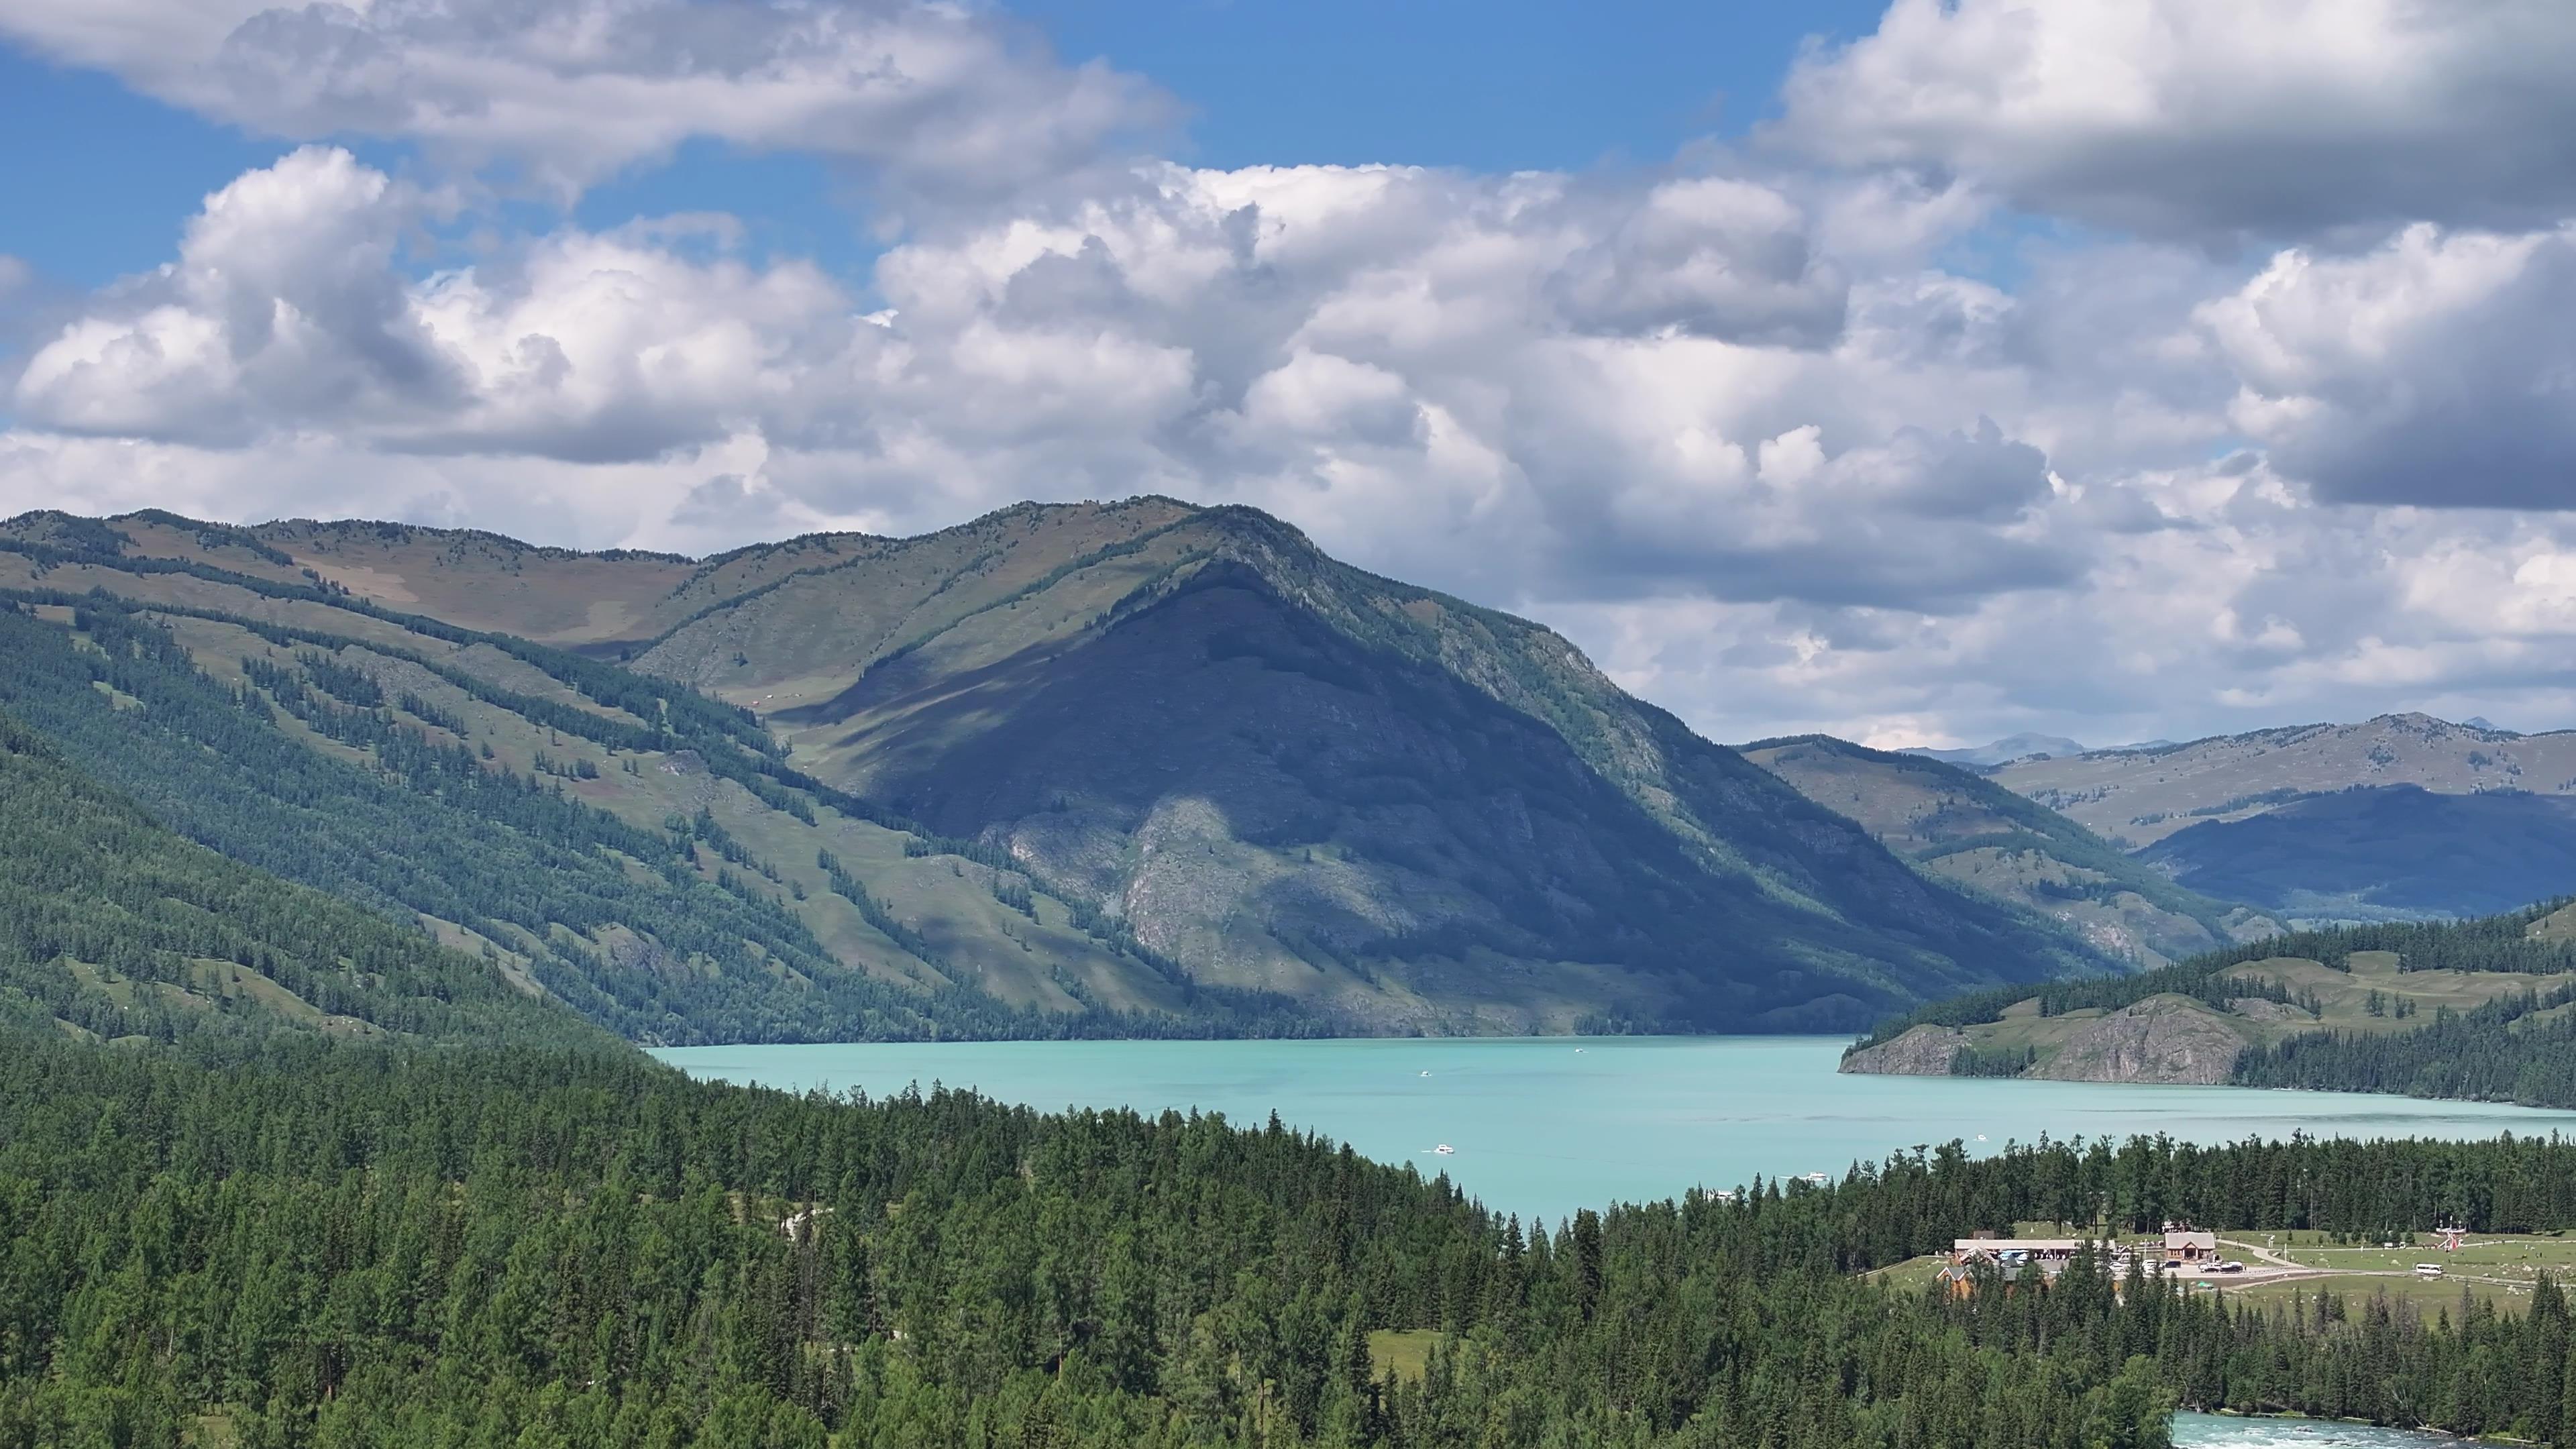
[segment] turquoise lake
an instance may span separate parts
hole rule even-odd
[[[1556,1220],[1583,1206],[1672,1197],[1694,1186],[1735,1187],[1753,1176],[1840,1175],[1850,1163],[1956,1138],[1981,1154],[2013,1141],[2162,1133],[2200,1143],[2306,1134],[2350,1138],[2576,1133],[2576,1112],[2352,1094],[1837,1075],[1844,1038],[1553,1038],[785,1045],[663,1049],[654,1055],[695,1075],[793,1089],[863,1090],[878,1096],[938,1083],[1049,1111],[1078,1106],[1216,1111],[1239,1123],[1260,1124],[1275,1110],[1285,1123],[1349,1143],[1364,1155],[1447,1175],[1493,1209]],[[2408,1442],[2244,1439],[2230,1444]]]

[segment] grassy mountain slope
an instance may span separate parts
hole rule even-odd
[[[192,839],[491,955],[618,1032],[649,1042],[1314,1030],[1320,1015],[1211,992],[981,852],[908,830],[783,768],[756,723],[678,687],[545,650],[367,612],[320,590],[140,567],[123,559],[0,552],[0,637],[0,701]]]
[[[2034,994],[1996,989],[1930,1005],[1882,1023],[1845,1055],[1845,1071],[2041,1077],[2064,1080],[2291,1085],[2350,1090],[2425,1090],[2434,1095],[2498,1096],[2463,1084],[2522,1078],[2544,1043],[2576,1044],[2576,908],[2555,902],[2472,921],[2364,925],[2298,932],[2220,951],[2135,976],[2054,983]],[[2576,1070],[2552,1068],[2526,1080],[2555,1082],[2546,1100],[2576,1105]],[[2511,1063],[2502,1073],[2479,1071],[2479,1058]],[[2415,1084],[2385,1085],[2401,1075]]]
[[[2462,795],[2507,788],[2547,795],[2576,795],[2576,731],[2528,735],[2448,722],[2421,714],[2397,714],[2348,725],[2310,724],[2207,739],[2158,748],[2098,751],[2069,758],[2018,761],[1995,770],[1995,780],[2068,816],[2127,849],[2144,847],[2200,822],[2242,820],[2312,794],[2337,792],[2357,786],[2415,785],[2434,793]]]
[[[1533,1009],[1560,1019],[1570,1006],[1533,997],[1563,981],[1629,1017],[1782,1025],[1821,1002],[1821,1017],[1961,974],[2045,975],[2082,958],[2006,914],[1927,888],[1853,830],[1609,683],[1563,639],[1535,625],[1338,565],[1266,515],[1147,499],[1110,507],[1020,508],[899,546],[851,547],[844,561],[780,576],[660,639],[638,663],[762,709],[804,768],[959,835],[985,840],[1212,978],[1305,996],[1472,999],[1500,1025]]]
[[[2169,876],[2120,852],[2075,822],[1955,765],[1918,754],[1878,751],[1826,735],[1755,741],[1741,751],[1819,805],[1855,820],[1892,851],[1930,873],[2038,913],[2079,934],[2104,954],[2155,966],[2268,933],[2278,925],[2259,914],[2180,887]]]
[[[2436,793],[2413,785],[2365,787],[2301,797],[2241,819],[2206,819],[2167,836],[2140,856],[2184,885],[2245,900],[2298,919],[2351,920],[2484,915],[2567,890],[2576,880],[2576,799],[2501,789],[2469,794]]]
[[[0,1024],[45,1027],[86,1039],[249,1040],[286,1030],[341,1037],[484,1043],[610,1043],[502,964],[451,949],[321,891],[296,886],[183,840],[127,799],[91,780],[21,722],[0,712]]]
[[[38,722],[192,834],[492,950],[600,1020],[645,1039],[1217,1030],[1527,1030],[1621,1021],[1707,1028],[1845,1024],[1944,991],[2098,966],[2102,957],[1991,901],[1928,884],[1853,826],[1617,689],[1547,630],[1338,565],[1262,514],[1144,499],[1120,505],[1015,509],[916,540],[818,536],[692,563],[649,554],[571,555],[480,535],[362,524],[201,525],[153,514],[103,522],[33,514],[0,529],[0,584],[32,649],[16,689],[45,697]]]

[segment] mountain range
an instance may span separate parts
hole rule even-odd
[[[2085,747],[2071,738],[2024,732],[1993,741],[1985,745],[1947,749],[1916,747],[1899,752],[1953,764],[1977,768],[2000,766],[2016,760],[2042,755],[2057,757],[2086,753]]]
[[[643,1042],[974,1036],[1835,1029],[1959,992],[2165,965],[2303,923],[2482,914],[2561,892],[2576,873],[2576,733],[2527,735],[2411,715],[2104,751],[2030,734],[1974,751],[1888,753],[1817,735],[1720,747],[1621,689],[1542,626],[1342,565],[1266,514],[1143,499],[1015,508],[919,538],[819,534],[706,558],[542,548],[489,534],[360,521],[221,526],[152,511],[106,520],[39,512],[0,526],[0,703],[64,770],[186,842],[417,929],[595,1025]]]
[[[1562,638],[1534,624],[1341,565],[1265,514],[1155,500],[1018,508],[913,540],[824,534],[702,559],[541,549],[492,535],[363,522],[220,526],[156,512],[105,520],[30,514],[0,527],[0,703],[78,775],[194,845],[413,927],[602,1027],[647,1042],[981,1035],[1835,1028],[1950,991],[2116,968],[2128,959],[2027,903],[1916,867],[1859,824],[1618,689]]]
[[[2013,760],[1987,772],[1993,781],[2077,821],[2186,886],[2295,920],[2319,922],[2485,915],[2576,887],[2576,730],[2527,734],[2402,712],[2351,724],[2309,724],[2165,745]]]

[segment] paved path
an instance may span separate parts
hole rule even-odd
[[[2293,1269],[2309,1269],[2311,1265],[2303,1264],[2278,1254],[2269,1249],[2246,1241],[2227,1239],[2217,1239],[2219,1243],[2229,1247],[2241,1249],[2247,1255],[2274,1266]]]

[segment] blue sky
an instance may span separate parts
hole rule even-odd
[[[1820,729],[1879,744],[1954,743],[2034,730],[2099,742],[2410,709],[2530,727],[2576,720],[2576,89],[2576,5],[2543,0],[2432,8],[2382,0],[1888,0],[1828,4],[1025,0],[1012,9],[911,0],[434,0],[262,10],[263,0],[13,0],[0,15],[0,510],[390,517],[493,529],[548,543],[709,551],[811,529],[919,532],[1017,501],[1161,493],[1269,508],[1352,562],[1544,619],[1630,687],[1723,739]]]
[[[250,167],[275,159],[281,143],[255,139],[138,95],[109,75],[48,62],[19,49],[0,45],[0,174],[9,177],[10,196],[0,229],[0,249],[28,261],[49,279],[83,287],[95,287],[123,274],[146,270],[167,259],[180,225],[202,197]]]
[[[1800,5],[1626,0],[1583,6],[1516,0],[1507,3],[1220,0],[1032,1],[1014,12],[1067,61],[1097,59],[1153,79],[1187,108],[1173,154],[1202,166],[1392,162],[1494,171],[1663,166],[1680,146],[1706,137],[1737,138],[1770,111],[1781,75],[1808,36],[1848,39],[1871,28],[1880,7],[1846,0]],[[48,281],[88,289],[166,261],[180,225],[202,197],[295,143],[198,116],[139,94],[109,75],[0,44],[0,169],[12,188],[0,249],[33,265]],[[695,141],[671,158],[630,168],[579,198],[581,222],[602,227],[636,216],[712,209],[743,218],[762,247],[820,259],[854,273],[876,254],[857,187],[814,155]],[[399,171],[417,161],[408,145],[335,135],[372,164]]]
[[[1873,28],[1883,6],[1836,0],[1791,5],[1747,0],[1611,0],[1589,5],[1458,0],[1255,0],[1109,4],[1041,0],[1022,7],[1069,58],[1096,55],[1158,79],[1194,107],[1189,157],[1205,165],[1393,161],[1493,171],[1584,168],[1595,164],[1660,165],[1683,143],[1705,135],[1737,136],[1771,110],[1774,91],[1802,41],[1811,34],[1848,40]]]

